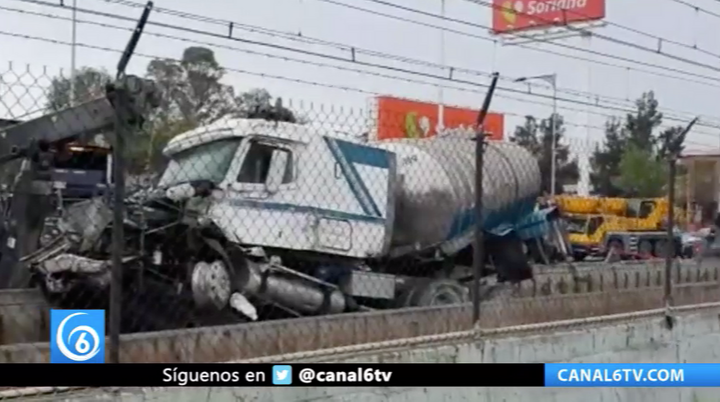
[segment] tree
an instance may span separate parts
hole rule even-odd
[[[184,50],[181,60],[156,59],[150,62],[147,68],[147,78],[154,80],[160,90],[162,101],[154,117],[164,124],[169,120],[182,120],[192,125],[200,125],[214,121],[233,112],[236,108],[234,89],[230,86],[220,82],[226,71],[219,65],[212,50],[202,47],[189,47]]]
[[[298,119],[292,111],[284,106],[281,98],[276,98],[274,104],[271,96],[267,90],[263,89],[254,89],[241,94],[236,101],[241,106],[236,116],[246,118],[256,118],[277,121],[296,123]]]
[[[646,188],[642,183],[631,183],[636,176],[626,169],[623,173],[631,175],[622,179],[623,171],[620,167],[625,152],[632,152],[626,159],[626,165],[636,165],[641,157],[638,149],[648,151],[650,156],[646,153],[641,154],[653,159],[657,158],[658,137],[653,134],[655,130],[662,122],[663,115],[658,110],[658,103],[653,92],[649,91],[643,94],[636,102],[636,112],[626,114],[624,123],[612,117],[606,124],[604,146],[597,147],[591,159],[592,172],[591,177],[591,183],[598,193],[609,197],[622,196],[631,196],[624,191],[631,190],[635,194],[637,188]],[[653,164],[653,160],[646,163]]]
[[[634,145],[641,149],[647,150],[653,148],[657,143],[657,139],[654,135],[654,131],[662,122],[663,115],[658,110],[658,102],[655,98],[653,90],[645,93],[635,102],[637,111],[633,114],[627,114],[624,129],[624,134],[629,145]]]
[[[552,127],[553,115],[539,122],[532,116],[526,116],[525,125],[516,127],[512,141],[528,149],[538,160],[542,181],[542,192],[551,193],[551,175],[553,132]],[[576,183],[579,178],[579,171],[576,158],[571,160],[569,147],[561,144],[565,130],[562,116],[556,115],[555,123],[556,133],[556,184],[555,193],[561,193],[564,185]]]
[[[216,59],[212,50],[202,47],[187,47],[180,61],[157,59],[150,62],[147,69],[147,78],[154,80],[161,92],[161,105],[151,117],[148,137],[136,142],[135,151],[132,156],[136,170],[156,169],[165,164],[161,152],[169,140],[178,134],[218,120],[225,117],[261,118],[272,120],[295,122],[296,118],[292,112],[283,106],[280,98],[274,99],[265,89],[255,89],[236,96],[234,88],[221,82],[225,72]]]
[[[160,106],[151,114],[147,128],[147,135],[139,136],[132,145],[129,154],[132,170],[138,172],[158,168],[164,164],[162,150],[175,135],[215,121],[236,111],[237,107],[234,88],[221,82],[226,71],[219,65],[212,50],[202,47],[189,47],[184,50],[181,60],[155,59],[148,64],[146,78],[154,80],[160,93]]]
[[[661,196],[666,189],[667,179],[667,164],[660,157],[659,159],[653,149],[645,149],[631,143],[623,154],[619,166],[620,175],[615,183],[622,191],[625,196],[630,197],[651,198]]]
[[[281,98],[274,99],[265,89],[255,89],[237,96],[233,87],[222,82],[225,72],[216,59],[212,50],[202,47],[189,47],[184,50],[181,60],[155,59],[147,65],[146,78],[154,80],[160,93],[160,106],[150,114],[144,132],[136,134],[128,144],[129,168],[135,173],[159,168],[165,163],[161,151],[174,136],[225,117],[255,118],[291,122],[299,122],[291,110],[284,106]],[[75,101],[80,102],[104,95],[105,86],[112,78],[105,70],[86,67],[79,70],[75,77]],[[57,77],[52,80],[48,93],[48,107],[55,111],[71,105],[71,80],[65,77]]]
[[[623,191],[614,185],[620,174],[620,165],[625,147],[625,143],[621,131],[621,120],[613,118],[606,122],[605,129],[605,142],[603,147],[597,146],[590,160],[591,169],[590,182],[597,193],[611,197],[620,196]]]
[[[113,79],[105,70],[88,67],[83,67],[76,71],[74,79],[71,77],[59,76],[52,79],[47,94],[47,108],[53,111],[57,111],[70,106],[73,99],[71,95],[72,85],[74,81],[74,101],[80,103],[96,98],[104,96],[106,85]]]

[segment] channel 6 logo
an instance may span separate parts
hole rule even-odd
[[[51,350],[50,363],[105,363],[105,310],[61,310],[51,309],[51,327],[50,342]]]

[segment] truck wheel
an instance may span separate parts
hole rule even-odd
[[[638,249],[638,253],[643,256],[652,256],[653,254],[654,249],[653,245],[650,241],[646,240],[644,240],[639,242]]]
[[[455,280],[440,279],[431,281],[421,286],[414,291],[411,297],[410,305],[419,307],[461,304],[469,301],[469,294],[468,289]]]
[[[588,254],[584,253],[577,252],[573,254],[573,258],[576,262],[580,262],[584,261],[587,257],[587,255]]]
[[[608,244],[608,249],[613,251],[616,255],[622,255],[624,250],[624,246],[621,240],[615,239],[611,240]]]
[[[654,249],[654,256],[662,258],[666,257],[668,252],[671,252],[670,247],[668,247],[668,242],[664,240],[658,240],[655,242]]]

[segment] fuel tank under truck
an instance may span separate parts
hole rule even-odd
[[[439,247],[445,254],[454,254],[471,244],[473,237],[473,224],[475,220],[475,143],[473,133],[464,130],[424,139],[402,139],[381,141],[372,145],[394,152],[396,156],[399,181],[395,195],[395,214],[392,237],[393,249],[419,251]],[[482,224],[485,231],[501,231],[511,227],[522,218],[533,211],[541,188],[541,176],[536,158],[521,146],[513,143],[497,141],[488,141],[484,153],[483,202],[485,212]]]

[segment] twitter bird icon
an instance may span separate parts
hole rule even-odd
[[[275,365],[272,370],[273,374],[273,385],[288,385],[292,384],[292,367],[288,365]]]

